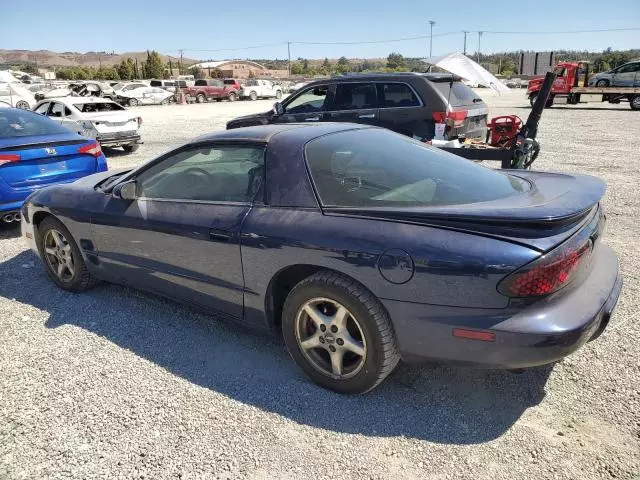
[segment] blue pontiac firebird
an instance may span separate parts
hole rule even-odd
[[[0,217],[5,223],[18,222],[20,218],[19,212],[25,198],[34,191],[45,186],[61,183],[71,182],[88,175],[107,170],[107,163],[99,145],[95,140],[82,137],[48,118],[27,110],[7,107],[0,105]]]
[[[22,235],[43,260],[48,275],[59,287],[76,292],[88,289],[99,280],[122,283],[163,295],[249,324],[282,330],[290,355],[312,380],[323,386],[344,393],[363,393],[377,386],[400,361],[441,360],[498,368],[514,369],[554,362],[598,336],[608,324],[621,290],[617,256],[601,240],[605,219],[600,202],[605,189],[603,182],[590,176],[491,170],[380,128],[331,123],[313,126],[296,124],[250,127],[202,136],[134,170],[96,174],[67,185],[45,188],[30,196],[23,208]]]

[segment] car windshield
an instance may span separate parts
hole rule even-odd
[[[114,102],[93,102],[89,103],[80,103],[74,104],[75,108],[84,113],[98,112],[102,112],[119,111],[125,110],[125,108],[118,104]]]
[[[527,190],[528,184],[517,178],[479,165],[455,155],[446,153],[404,136],[382,129],[365,129],[337,133],[320,137],[307,144],[305,154],[311,175],[322,204],[326,206],[353,207],[438,206],[484,202],[506,197]]]
[[[37,135],[47,135],[69,133],[71,132],[56,122],[48,118],[32,112],[16,109],[2,108],[0,111],[0,138],[8,138],[23,137]]]
[[[122,88],[126,84],[122,83],[117,83],[111,87],[115,90],[118,90]]]

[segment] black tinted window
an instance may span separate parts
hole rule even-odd
[[[380,107],[386,108],[420,106],[420,102],[413,90],[407,84],[397,83],[390,83],[386,84],[378,84],[380,103]]]
[[[60,125],[56,122],[36,113],[17,109],[4,108],[0,108],[0,138],[24,137],[34,135],[46,135],[66,133],[70,133],[70,131]]]
[[[198,79],[200,80],[196,80],[194,84],[196,86],[207,86],[207,81],[203,79]]]
[[[442,152],[401,135],[382,129],[367,129],[327,135],[312,141],[306,146],[306,157],[313,180],[322,203],[326,206],[430,206],[462,204],[489,201],[508,196],[526,188],[523,181],[500,172],[483,167],[460,157]]]
[[[264,172],[264,149],[253,147],[229,147],[211,148],[201,147],[176,153],[142,173],[138,178],[142,197],[155,198],[231,202],[251,202],[262,184]]]
[[[225,81],[224,79],[224,84],[229,85],[233,85],[235,84],[235,80],[231,79],[226,79]]]
[[[456,106],[473,105],[481,100],[473,90],[462,83],[457,81],[452,84],[448,81],[439,81],[437,82],[432,82],[436,89],[444,96],[445,100],[448,98],[452,106]]]
[[[157,80],[154,80],[150,81],[150,86],[155,87],[161,87],[162,85],[162,81]]]
[[[351,110],[373,108],[377,108],[377,98],[376,87],[374,83],[343,83],[337,85],[336,90],[333,110]]]

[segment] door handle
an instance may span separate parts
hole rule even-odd
[[[361,119],[371,119],[375,118],[375,114],[364,114],[362,115],[358,115],[358,118]]]
[[[231,240],[232,236],[232,232],[224,230],[211,229],[209,232],[209,239],[213,241],[219,242],[223,242],[227,243]]]
[[[308,117],[304,120],[307,121],[319,121],[320,119],[320,117],[318,116],[314,117]]]

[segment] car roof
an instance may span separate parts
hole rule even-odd
[[[58,101],[64,104],[69,105],[81,104],[98,103],[117,103],[108,98],[102,97],[95,97],[91,96],[87,97],[75,96],[68,96],[64,97],[57,97],[46,99],[44,99],[40,102],[49,101]]]
[[[308,83],[323,83],[330,82],[334,83],[347,82],[354,82],[366,80],[375,81],[398,81],[396,80],[406,81],[412,79],[419,79],[423,78],[432,81],[448,81],[452,79],[455,81],[461,81],[462,77],[448,73],[442,73],[428,72],[424,73],[418,72],[369,72],[365,73],[350,73],[343,75],[322,79],[314,80]]]
[[[258,126],[253,126],[221,131],[201,136],[188,143],[194,143],[222,141],[245,141],[254,143],[269,143],[274,136],[278,135],[278,140],[296,140],[296,143],[305,143],[315,138],[325,135],[342,131],[357,130],[374,127],[357,124],[324,122],[320,124],[293,123],[281,124],[273,124]]]

